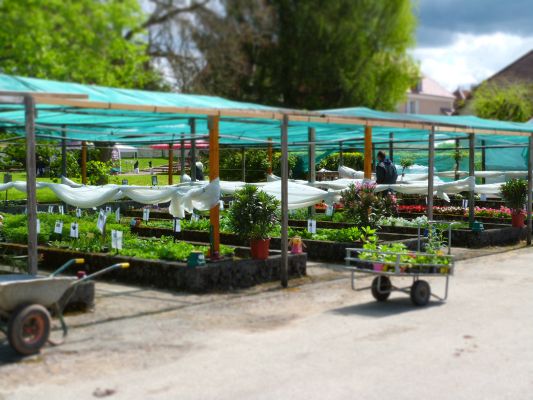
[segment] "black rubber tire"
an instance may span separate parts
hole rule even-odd
[[[372,283],[371,288],[371,292],[373,296],[376,300],[381,302],[386,301],[389,297],[391,292],[392,286],[390,279],[386,276],[379,277],[375,277]],[[380,282],[379,291],[378,290],[378,282]]]
[[[50,332],[51,320],[50,314],[45,307],[37,304],[32,304],[19,307],[11,315],[8,324],[7,337],[12,348],[18,353],[22,355],[30,355],[38,353],[48,340]]]
[[[423,306],[427,305],[430,299],[431,293],[430,284],[426,281],[422,280],[418,280],[413,283],[410,293],[411,300],[415,306]]]

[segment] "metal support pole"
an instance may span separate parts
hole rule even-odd
[[[61,168],[61,175],[65,177],[67,177],[67,158],[66,137],[66,131],[62,131],[61,150],[62,161]],[[65,125],[63,125],[62,128],[65,129]]]
[[[428,185],[427,208],[427,216],[430,221],[433,219],[433,202],[434,180],[434,171],[435,139],[435,131],[433,125],[429,134],[428,163]]]
[[[190,167],[191,179],[193,182],[197,180],[196,177],[196,140],[194,137],[196,133],[196,122],[194,118],[190,118],[192,119],[189,119],[190,131],[192,139],[191,141],[190,156]]]
[[[86,185],[87,183],[87,143],[86,141],[82,141],[81,160],[81,166],[82,184]]]
[[[37,210],[36,187],[36,152],[35,129],[35,103],[33,97],[29,96],[24,96],[25,114],[26,151],[26,169],[27,201],[28,235],[28,269],[31,275],[37,275],[38,252],[37,251],[38,240],[37,225]]]
[[[219,178],[219,116],[212,116],[208,118],[209,130],[209,174],[210,182],[212,182]],[[216,259],[219,255],[220,249],[220,206],[218,200],[215,206],[210,209],[211,246],[211,257]]]
[[[281,228],[281,264],[280,275],[282,287],[288,287],[288,180],[289,176],[288,165],[288,115],[284,114],[281,129],[281,210],[281,217],[282,221]]]
[[[482,171],[486,171],[486,150],[485,148],[486,144],[485,140],[481,140],[481,169]],[[481,183],[484,184],[486,183],[486,179],[484,178],[482,178]]]
[[[533,133],[529,138],[529,146],[528,169],[528,185],[527,208],[527,245],[531,245],[532,241],[532,201],[533,193],[532,195],[533,187]]]
[[[375,171],[375,167],[374,163],[377,158],[376,153],[376,144],[374,143],[372,143],[372,170]]]
[[[181,145],[180,152],[180,182],[183,182],[183,180],[185,173],[185,141],[182,139],[180,142],[180,147]]]
[[[370,180],[372,175],[372,126],[365,126],[364,143],[364,179]]]
[[[273,168],[273,153],[272,142],[272,138],[268,138],[269,143],[268,144],[267,154],[268,156],[268,165],[267,174],[270,175],[272,174]]]
[[[460,162],[458,158],[457,158],[460,147],[460,139],[455,139],[455,149],[454,160],[455,158],[454,170],[455,172],[454,179],[457,180],[459,179],[459,175],[458,172],[460,169]]]
[[[173,184],[173,161],[174,163],[173,156],[173,144],[171,143],[169,144],[168,161],[168,184],[171,185]]]
[[[309,143],[308,150],[308,183],[314,184],[316,180],[316,166],[315,164],[316,156],[315,152],[316,148],[315,142],[316,136],[316,128],[308,128],[308,139]],[[308,214],[313,218],[315,214],[315,207],[311,205],[308,209]]]
[[[245,182],[246,182],[246,158],[245,147],[242,147],[241,150],[242,168],[242,181]]]
[[[391,132],[389,134],[389,158],[393,163],[394,161],[394,145],[393,147],[394,141],[394,134],[395,133]]]
[[[475,136],[472,132],[469,136],[469,179],[473,180],[474,182],[470,184],[469,197],[469,205],[468,203],[469,211],[469,223],[472,228],[475,218],[475,194],[474,190],[475,184]]]

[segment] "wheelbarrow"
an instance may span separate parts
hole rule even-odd
[[[112,270],[129,267],[129,263],[117,263],[80,279],[73,277],[59,277],[58,275],[73,264],[84,264],[84,258],[70,260],[49,276],[40,276],[20,274],[0,275],[0,330],[6,334],[10,346],[18,353],[22,355],[30,355],[38,353],[47,342],[55,344],[49,340],[51,325],[51,315],[49,310],[53,310],[60,321],[63,332],[63,338],[67,337],[68,329],[63,317],[59,301],[68,291],[72,294],[76,285]]]

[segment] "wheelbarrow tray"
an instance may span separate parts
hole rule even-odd
[[[76,279],[75,277],[39,277],[28,275],[17,274],[15,275],[0,275],[0,311],[7,313],[12,311],[19,306],[25,304],[39,304],[47,308],[49,308],[59,301],[59,300]]]

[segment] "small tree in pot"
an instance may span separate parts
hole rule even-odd
[[[523,227],[525,215],[523,211],[523,206],[526,202],[528,185],[526,180],[522,179],[511,179],[500,186],[500,194],[505,203],[512,211],[512,226],[517,227]]]
[[[233,204],[229,209],[228,216],[229,227],[244,240],[249,240],[251,248],[252,258],[257,259],[264,259],[268,258],[270,240],[271,234],[279,222],[278,209],[280,202],[274,197],[260,190],[256,186],[250,185],[246,185],[240,190],[235,192]]]

